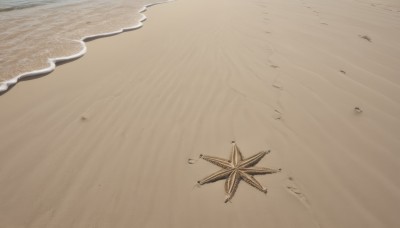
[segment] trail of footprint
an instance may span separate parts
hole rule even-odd
[[[311,11],[318,19],[319,23],[323,25],[328,25],[323,18],[322,16],[321,18],[320,12],[315,9],[307,4],[305,1],[301,1],[304,7]]]
[[[309,204],[307,199],[301,192],[297,187],[293,186],[289,186],[291,185],[287,186],[288,191],[295,195],[302,203],[306,204],[307,207],[309,207]]]
[[[313,220],[314,220],[316,226],[320,228],[322,227],[318,220],[317,221],[316,216],[313,210],[312,209],[311,205],[307,198],[296,185],[292,177],[289,177],[288,182],[288,183],[286,186],[286,188],[290,194],[294,195],[305,207]]]
[[[378,3],[374,2],[376,3],[372,3],[368,4],[372,7],[375,7],[380,9],[383,10],[391,12],[400,12],[400,9],[397,9],[397,8],[393,6],[387,5],[380,3]],[[361,2],[359,3],[364,4],[366,3],[362,3]]]
[[[282,118],[282,114],[281,110],[283,109],[282,106],[280,99],[282,90],[283,90],[283,86],[281,82],[280,81],[280,74],[279,69],[280,67],[271,60],[272,55],[276,54],[275,53],[274,49],[271,47],[271,54],[268,56],[267,61],[267,66],[271,67],[272,68],[276,71],[276,73],[275,77],[272,82],[272,87],[276,89],[276,95],[275,102],[276,102],[272,116],[275,120],[281,120]],[[268,30],[266,33],[270,33]]]
[[[282,112],[279,110],[282,110],[282,105],[280,100],[281,94],[282,89],[283,91],[283,86],[280,81],[280,72],[277,72],[277,73],[273,81],[272,82],[272,87],[273,87],[278,90],[276,94],[276,108],[274,109],[273,118],[276,120],[281,120],[282,118]],[[276,70],[280,69],[279,68],[279,66],[275,64],[269,59],[268,60],[270,67]]]

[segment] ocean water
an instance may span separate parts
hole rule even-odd
[[[86,47],[82,39],[120,32],[124,29],[138,27],[144,18],[140,12],[144,10],[146,6],[159,3],[167,2],[167,0],[0,0],[0,92],[6,90],[10,85],[15,84],[18,79],[54,70],[54,62],[78,57],[86,52]]]

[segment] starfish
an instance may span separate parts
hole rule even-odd
[[[224,179],[226,179],[225,184],[225,189],[226,195],[225,204],[232,199],[238,187],[240,181],[243,180],[260,191],[266,194],[268,190],[260,184],[253,176],[256,175],[270,174],[275,173],[280,171],[280,169],[278,170],[254,166],[269,152],[263,151],[256,154],[248,158],[244,159],[239,149],[234,141],[232,143],[231,156],[230,160],[204,155],[201,154],[199,157],[209,162],[222,168],[222,169],[206,177],[197,183],[201,185]]]

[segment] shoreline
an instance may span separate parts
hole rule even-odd
[[[0,154],[0,227],[78,227],[226,227],[235,228],[250,227],[301,228],[340,227],[397,227],[400,201],[400,159],[398,155],[400,128],[400,66],[395,60],[400,58],[400,29],[399,13],[356,1],[308,0],[291,2],[276,0],[180,0],[149,10],[144,28],[86,43],[89,51],[79,59],[59,66],[50,74],[40,79],[18,84],[0,97]],[[206,155],[229,159],[232,140],[240,149],[244,159],[263,151],[270,151],[256,166],[282,171],[270,175],[255,175],[262,187],[257,189],[241,181],[231,202],[225,203],[224,180],[199,186],[195,183],[220,169],[198,157]]]
[[[89,42],[96,39],[103,38],[120,34],[124,32],[134,31],[135,30],[140,29],[147,18],[144,14],[147,10],[150,7],[161,4],[173,2],[175,0],[166,0],[164,1],[145,5],[137,12],[142,15],[138,22],[130,27],[126,27],[112,32],[107,33],[103,33],[85,36],[80,39],[74,41],[80,43],[82,49],[78,52],[72,55],[52,58],[48,58],[47,61],[49,65],[48,67],[27,72],[22,73],[18,75],[13,78],[0,82],[0,96],[4,94],[21,80],[33,77],[40,77],[44,75],[48,74],[55,70],[57,64],[76,60],[86,54],[87,50],[86,42]]]

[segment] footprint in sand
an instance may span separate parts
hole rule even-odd
[[[283,86],[279,81],[279,73],[274,80],[273,79],[272,86],[277,89],[283,90]]]
[[[303,193],[302,195],[302,193],[298,187],[294,184],[293,179],[294,178],[290,177],[288,178],[290,182],[286,187],[289,192],[295,196],[304,204],[308,207],[309,205],[309,203],[307,199]]]
[[[303,196],[301,192],[295,187],[291,186],[287,186],[287,189],[291,192],[295,194],[297,196],[302,196],[303,199]]]
[[[363,110],[359,107],[356,106],[354,109],[354,112],[357,114],[359,114],[363,112]]]
[[[283,119],[282,118],[282,113],[276,109],[274,111],[273,118],[277,120]]]
[[[363,39],[369,41],[367,42],[372,42],[372,39],[367,35],[359,35],[359,37]]]
[[[275,82],[271,85],[275,88],[283,90],[282,89],[282,85],[276,82]]]

